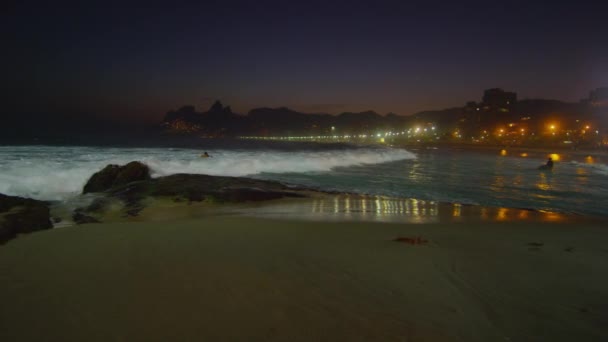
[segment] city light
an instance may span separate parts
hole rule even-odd
[[[550,144],[569,145],[578,148],[581,144],[597,146],[608,145],[608,141],[605,136],[600,135],[600,130],[596,129],[590,130],[595,124],[574,124],[562,127],[557,121],[552,121],[536,124],[532,119],[523,126],[519,123],[513,122],[504,122],[492,131],[487,127],[482,127],[475,133],[465,126],[459,126],[442,129],[433,123],[417,124],[410,127],[393,127],[380,132],[347,132],[338,135],[336,126],[327,126],[326,135],[311,135],[261,136],[242,136],[241,139],[251,139],[293,141],[346,142],[364,143],[413,144],[436,141],[453,142],[484,145],[500,144],[504,146],[513,145],[524,146],[530,144],[537,144],[541,146]]]

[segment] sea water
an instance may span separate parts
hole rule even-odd
[[[608,217],[608,159],[606,154],[560,153],[551,155],[544,152],[519,153],[506,150],[471,151],[448,148],[400,148],[385,146],[360,146],[340,144],[255,144],[242,141],[229,144],[207,144],[204,148],[148,147],[42,146],[0,146],[0,193],[52,201],[69,201],[78,197],[90,176],[109,164],[123,164],[136,160],[147,164],[151,169],[153,177],[182,173],[253,177],[306,186],[323,190],[374,195],[393,198],[511,208],[522,208],[595,217]],[[553,170],[539,170],[538,166],[544,163],[549,155],[556,161]],[[212,158],[200,158],[204,150],[210,154]]]

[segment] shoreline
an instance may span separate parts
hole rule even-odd
[[[394,198],[382,196],[343,193],[330,194],[310,192],[308,198],[285,198],[255,202],[232,203],[186,202],[177,202],[169,196],[143,199],[143,209],[136,215],[124,215],[125,207],[116,203],[99,217],[100,223],[143,222],[169,221],[187,219],[201,219],[218,216],[246,216],[273,219],[295,219],[306,222],[328,221],[333,222],[374,222],[415,224],[492,223],[506,222],[515,224],[536,222],[541,223],[587,223],[608,222],[606,217],[523,208],[495,207],[470,204],[442,202],[409,198]],[[52,228],[61,228],[81,225],[71,221],[72,212],[60,203],[51,207],[51,217],[62,219]]]

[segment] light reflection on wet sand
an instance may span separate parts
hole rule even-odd
[[[333,221],[356,220],[365,221],[410,223],[467,222],[567,222],[584,219],[580,217],[558,213],[515,208],[489,207],[413,199],[399,199],[380,197],[340,194],[328,197],[278,201],[271,203],[237,206],[225,210],[232,213],[249,215],[259,217]]]

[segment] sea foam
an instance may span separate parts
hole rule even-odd
[[[136,159],[150,166],[153,178],[179,173],[202,174],[230,176],[251,176],[264,173],[295,173],[326,172],[336,168],[368,164],[376,164],[415,158],[414,154],[405,150],[388,148],[360,148],[313,151],[309,150],[295,151],[261,150],[207,150],[212,158],[199,158],[202,151],[193,149],[159,148],[111,148],[77,147],[23,146],[0,146],[0,193],[46,200],[64,201],[80,194],[84,185],[91,175],[109,164],[125,164]]]

